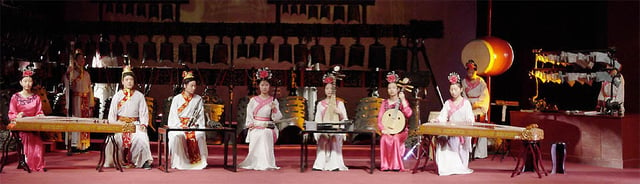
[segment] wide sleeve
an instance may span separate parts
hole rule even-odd
[[[461,110],[463,110],[464,114],[464,121],[470,123],[475,121],[475,120],[471,104],[469,101],[465,99],[464,104]]]
[[[89,88],[88,91],[89,95],[88,96],[89,107],[94,107],[95,105],[94,95],[93,90],[91,86],[91,79],[90,74],[86,71],[84,71],[84,76],[86,76],[87,84],[88,84],[87,88]]]
[[[621,74],[620,80],[621,78],[620,86],[619,84],[618,91],[618,100],[621,104],[620,110],[623,114],[625,111],[624,105],[625,89],[624,91],[625,82],[624,78]]]
[[[273,103],[275,103],[275,108],[273,109],[272,110],[271,119],[274,120],[278,120],[282,119],[283,116],[280,110],[279,109],[279,103],[277,99],[274,99]],[[275,113],[273,110],[275,109]]]
[[[383,101],[379,109],[378,115],[377,117],[378,127],[380,131],[384,130],[384,125],[382,123],[382,118],[386,110],[386,109],[388,102],[387,100],[383,100]]]
[[[450,101],[448,100],[444,103],[443,107],[440,112],[437,118],[436,117],[437,122],[447,122],[448,120],[448,113],[450,106]]]
[[[34,94],[35,98],[35,104],[34,108],[35,112],[34,116],[43,115],[44,115],[44,113],[42,109],[42,102],[40,96],[39,96],[36,94]]]
[[[323,121],[322,117],[323,119],[322,111],[324,111],[324,106],[322,105],[322,101],[318,101],[318,103],[316,103],[315,114],[315,118],[313,119],[317,122],[323,122]]]
[[[404,99],[402,103],[402,107],[401,110],[404,115],[404,116],[408,118],[412,116],[412,112],[413,113],[409,102],[405,99]]]
[[[340,117],[338,118],[342,121],[345,120],[349,120],[348,119],[347,113],[345,105],[343,101],[339,101],[338,104],[338,109]]]
[[[19,112],[18,113],[17,104],[17,96],[15,95],[13,95],[10,101],[9,105],[9,109],[8,114],[9,120],[14,120]]]
[[[178,105],[179,102],[181,97],[178,94],[176,97],[175,95],[172,99],[171,105],[168,118],[167,123],[170,128],[179,128],[180,126],[180,121],[177,113]]]
[[[486,82],[483,80],[481,80],[481,84],[482,92],[477,102],[475,102],[482,110],[485,113],[487,113],[490,105],[490,97]]]
[[[196,107],[193,109],[198,113],[197,116],[196,123],[198,126],[198,128],[205,128],[206,123],[205,120],[204,108],[203,99],[201,98],[200,97],[197,103],[196,102]]]
[[[138,115],[140,124],[147,126],[148,126],[149,122],[149,111],[148,106],[145,99],[144,95],[141,94],[143,93],[138,93],[140,94],[139,96],[140,98],[138,102]]]
[[[118,113],[117,104],[119,104],[122,99],[120,94],[120,90],[119,92],[116,92],[112,98],[112,102],[111,100],[108,116],[108,121],[111,122],[116,122]]]
[[[245,126],[246,127],[251,127],[251,126],[253,123],[254,118],[253,111],[255,110],[257,103],[254,98],[256,97],[253,97],[253,99],[252,97],[247,105],[246,113]]]

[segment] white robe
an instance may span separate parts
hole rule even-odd
[[[71,115],[74,117],[94,117],[90,108],[95,106],[93,91],[91,87],[92,83],[91,82],[90,74],[86,70],[82,70],[82,74],[77,70],[72,70],[74,71],[69,71],[63,76],[63,80],[65,85],[65,93],[66,104],[65,109],[69,110],[69,104],[72,104]],[[72,132],[66,134],[65,140],[71,139],[71,146],[76,148],[80,150],[85,150],[89,148],[90,144],[90,137],[88,132]],[[72,89],[73,94],[68,93],[70,88],[74,88]],[[71,87],[68,81],[73,81]],[[86,96],[80,96],[77,94],[86,94]],[[83,103],[84,100],[87,103]],[[69,143],[66,140],[65,143]]]
[[[153,162],[153,158],[150,149],[149,138],[146,129],[142,125],[148,126],[149,118],[149,112],[145,97],[142,93],[136,90],[129,100],[128,100],[118,109],[118,105],[125,96],[123,91],[121,89],[113,96],[108,117],[109,122],[116,122],[118,117],[118,116],[127,117],[138,117],[139,121],[131,122],[136,125],[136,132],[131,135],[131,145],[130,149],[131,160],[136,167],[142,167],[145,162],[149,161]],[[114,165],[113,157],[111,156],[113,152],[112,142],[108,143],[105,152],[106,157],[104,166],[109,167]],[[122,163],[123,150],[124,152],[122,137],[123,133],[117,133],[114,135],[119,151],[119,156],[118,160]]]
[[[469,153],[471,150],[471,137],[463,137],[465,144],[461,144],[460,137],[456,136],[446,137],[448,136],[438,136],[435,159],[438,169],[438,174],[442,176],[456,174],[468,174],[474,171],[468,168]],[[437,119],[440,122],[470,123],[474,121],[474,117],[472,111],[470,103],[465,99],[461,108],[449,115],[448,116],[452,101],[447,99]]]
[[[337,169],[343,171],[348,170],[343,161],[342,148],[343,143],[346,139],[345,134],[331,134],[324,133],[320,134],[313,134],[317,142],[317,149],[316,158],[312,168],[319,170],[331,171]],[[326,110],[328,106],[327,99],[326,99],[319,102],[316,108],[315,119],[317,123],[324,123],[323,118],[326,113],[334,113],[332,112],[327,112]],[[340,121],[348,119],[347,112],[343,101],[337,100],[337,104],[336,107],[339,112]]]
[[[204,169],[208,165],[207,161],[208,151],[205,132],[201,131],[195,131],[195,135],[200,153],[201,160],[197,163],[191,164],[187,154],[186,137],[184,131],[173,131],[168,134],[169,140],[169,148],[171,156],[171,167],[175,169],[190,170]],[[186,102],[182,94],[174,96],[171,105],[168,120],[168,126],[171,128],[180,128],[181,123],[180,121],[180,117],[187,118],[196,118],[194,127],[201,128],[205,128],[204,109],[202,97],[198,95],[194,95],[187,107],[179,114],[177,112],[179,107]]]
[[[613,90],[612,92],[611,84],[613,84],[609,81],[606,81],[602,82],[601,89],[598,96],[598,101],[606,101],[607,99],[612,97],[614,102],[620,102],[621,104],[621,112],[624,113],[624,87],[625,83],[624,79],[621,74],[620,79],[620,84],[616,86],[617,85],[613,85]]]
[[[239,164],[240,168],[257,170],[280,169],[275,165],[274,144],[278,136],[278,129],[272,129],[266,128],[271,121],[265,120],[264,119],[278,120],[282,118],[282,112],[276,107],[280,107],[278,101],[271,98],[263,99],[259,96],[251,98],[247,106],[247,111],[246,116],[245,127],[249,127],[253,126],[258,128],[250,128],[247,133],[246,142],[249,143],[249,151],[247,156],[243,162]],[[275,103],[275,112],[272,113],[271,102]]]
[[[468,80],[468,78],[462,81],[463,86],[465,91],[464,96],[468,99],[471,104],[476,104],[480,106],[480,108],[473,109],[474,115],[486,115],[488,111],[490,104],[490,97],[487,86],[486,82],[479,76],[475,81],[472,82]],[[487,137],[480,137],[478,139],[474,154],[474,158],[485,158],[488,156],[487,145]]]

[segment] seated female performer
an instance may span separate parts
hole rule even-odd
[[[343,142],[347,137],[343,134],[332,134],[323,133],[319,134],[313,134],[317,142],[317,149],[316,158],[313,166],[313,170],[338,171],[344,171],[348,170],[344,163],[342,153],[342,146]],[[314,120],[319,123],[328,123],[332,121],[324,119],[325,117],[329,118],[328,113],[333,113],[338,121],[348,120],[346,109],[343,100],[336,100],[336,90],[335,81],[336,79],[334,75],[329,74],[324,76],[323,83],[325,83],[325,94],[328,97],[317,103],[316,108],[315,118]],[[333,105],[329,104],[333,102]]]
[[[23,71],[22,79],[19,82],[22,87],[21,91],[16,93],[11,97],[8,114],[9,120],[13,120],[17,118],[37,116],[44,116],[42,109],[41,100],[39,96],[32,92],[33,79],[32,76],[34,72],[29,67]],[[45,166],[45,162],[43,157],[44,151],[43,143],[38,132],[19,132],[19,135],[22,141],[26,163],[30,170],[37,171],[43,170],[46,171]]]
[[[457,174],[469,174],[474,171],[468,168],[469,156],[471,149],[471,137],[453,136],[439,136],[437,142],[435,159],[438,169],[438,174],[442,176]],[[452,98],[446,101],[438,117],[429,121],[433,123],[445,123],[449,122],[460,123],[467,123],[471,124],[474,120],[474,116],[470,102],[462,97],[463,90],[459,75],[454,72],[449,74],[450,89],[449,90]]]
[[[393,131],[388,129],[383,125],[382,118],[385,112],[388,110],[397,108],[407,119],[412,115],[412,110],[410,107],[409,102],[405,99],[405,95],[398,87],[399,78],[397,74],[392,71],[386,77],[388,84],[388,92],[389,98],[384,100],[381,105],[378,115],[378,127],[382,133],[380,140],[381,170],[384,171],[404,171],[404,166],[402,157],[405,152],[405,145],[404,143],[408,136],[408,130],[406,127],[398,133],[392,134]]]
[[[272,74],[268,68],[261,68],[256,74],[257,79],[261,81],[259,83],[260,95],[252,97],[247,105],[247,111],[245,125],[248,129],[248,132],[246,138],[246,142],[249,143],[249,151],[244,161],[238,165],[239,167],[244,169],[263,170],[270,170],[281,168],[275,165],[274,144],[278,136],[278,129],[269,126],[274,123],[271,121],[281,119],[283,116],[279,109],[278,110],[279,104],[275,97],[269,95],[270,85],[269,80]]]

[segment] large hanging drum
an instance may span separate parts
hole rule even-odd
[[[513,50],[510,44],[504,40],[494,37],[486,37],[474,40],[468,43],[463,49],[461,56],[461,61],[464,66],[469,60],[474,60],[478,67],[478,75],[492,76],[500,75],[510,68],[513,62],[514,56]]]
[[[283,115],[283,119],[298,118],[291,121],[288,125],[294,125],[304,130],[304,122],[306,118],[306,98],[299,96],[289,96],[278,99],[280,105],[280,109]],[[279,124],[279,128],[282,129],[287,126],[280,126]]]
[[[355,123],[354,129],[359,130],[375,130],[379,134],[381,133],[378,128],[377,123],[378,113],[382,102],[382,98],[374,97],[365,97],[367,98],[362,98],[359,102],[356,112]]]

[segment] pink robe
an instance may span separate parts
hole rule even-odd
[[[383,134],[380,139],[381,170],[404,170],[404,166],[403,164],[402,157],[405,152],[405,147],[404,143],[408,136],[408,130],[406,127],[403,131],[397,134]],[[382,118],[384,113],[389,109],[393,109],[398,103],[390,104],[387,98],[382,103],[378,115],[378,126],[379,130],[383,130]],[[407,120],[412,114],[412,110],[409,105],[409,104],[406,100],[402,102],[402,106],[398,109],[403,113]]]
[[[26,159],[27,164],[31,170],[38,171],[45,169],[45,162],[43,157],[44,153],[43,143],[40,136],[38,132],[20,132],[19,135],[21,138]],[[8,115],[10,120],[14,120],[19,113],[23,111],[23,117],[29,117],[43,114],[40,97],[35,94],[29,97],[24,97],[18,93],[13,94],[10,102],[9,107]]]

